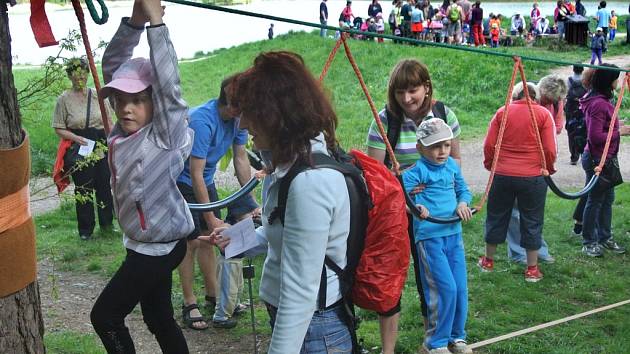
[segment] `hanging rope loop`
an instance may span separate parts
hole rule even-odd
[[[90,13],[91,17],[96,24],[101,25],[105,24],[108,20],[109,16],[107,5],[106,7],[104,0],[97,0],[100,7],[102,15],[99,17],[98,13],[94,5],[92,0],[84,0]]]

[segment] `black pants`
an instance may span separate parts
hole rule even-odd
[[[93,198],[94,193],[96,197],[97,209],[99,224],[102,227],[108,227],[112,225],[113,217],[113,206],[110,183],[110,173],[107,161],[107,155],[95,164],[76,171],[72,174],[72,178],[75,185],[76,207],[76,211],[79,235],[91,235],[95,227],[95,218]]]
[[[505,242],[514,202],[517,201],[520,214],[520,224],[521,240],[520,245],[527,250],[539,250],[542,244],[542,234],[544,222],[544,211],[546,199],[547,185],[542,176],[526,177],[495,175],[488,197],[487,212],[485,227],[485,241],[489,244],[499,244]]]
[[[186,253],[187,244],[185,239],[179,241],[171,253],[163,256],[147,256],[128,249],[126,257],[121,266],[99,296],[90,314],[92,324],[108,353],[117,353],[124,354],[135,353],[134,343],[124,322],[126,316],[140,303],[144,321],[147,325],[150,331],[156,338],[163,353],[189,353],[186,341],[180,329],[173,316],[173,310],[171,298],[172,282],[172,271],[180,264]]]
[[[571,162],[575,162],[579,161],[582,152],[577,143],[576,144],[576,140],[577,132],[574,130],[568,130],[567,128],[568,142],[569,149],[570,155],[570,160]]]

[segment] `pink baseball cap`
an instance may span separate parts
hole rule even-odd
[[[152,66],[149,60],[145,58],[134,58],[128,60],[124,63],[114,72],[112,81],[101,89],[101,93],[104,98],[111,94],[113,89],[128,93],[137,93],[142,91],[153,84],[153,73]]]

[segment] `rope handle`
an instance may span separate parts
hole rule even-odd
[[[100,7],[102,15],[99,17],[98,13],[94,5],[92,0],[84,0],[90,13],[91,17],[96,24],[101,25],[105,24],[108,20],[109,16],[107,5],[106,7],[104,0],[97,0]]]

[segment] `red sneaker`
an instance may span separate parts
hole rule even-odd
[[[528,266],[524,274],[525,278],[525,281],[530,282],[537,282],[543,279],[543,274],[539,269],[537,265],[536,266],[530,267]]]
[[[494,267],[494,263],[493,260],[488,258],[484,256],[481,256],[477,264],[480,268],[482,272],[492,272]]]

